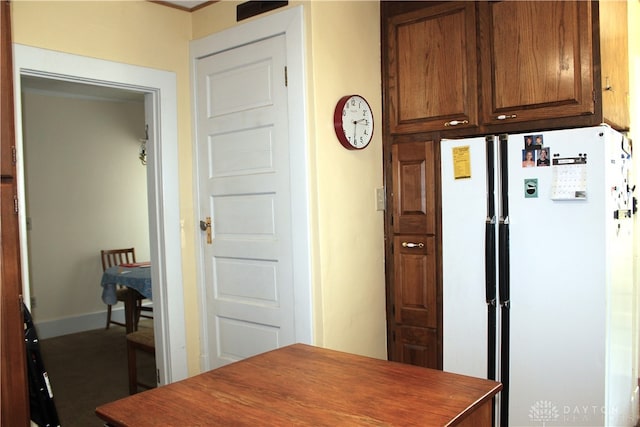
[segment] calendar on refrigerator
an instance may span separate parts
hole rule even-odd
[[[587,196],[587,160],[586,156],[581,156],[577,157],[554,158],[552,162],[552,177],[551,200],[586,200]]]

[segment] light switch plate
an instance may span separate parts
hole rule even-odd
[[[376,188],[376,210],[379,211],[384,211],[385,209],[385,192],[383,187],[379,187],[381,188]]]

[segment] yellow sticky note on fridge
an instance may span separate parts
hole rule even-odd
[[[471,177],[471,170],[470,147],[468,146],[461,146],[452,148],[453,166],[454,179],[463,179]]]

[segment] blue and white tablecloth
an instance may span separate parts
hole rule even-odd
[[[117,300],[116,295],[116,285],[123,285],[136,290],[146,298],[152,299],[151,270],[150,266],[128,268],[121,266],[114,266],[107,269],[103,274],[101,284],[103,288],[102,297],[103,303],[111,305],[116,304]]]

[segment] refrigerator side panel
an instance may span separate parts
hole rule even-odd
[[[593,426],[604,425],[605,399],[604,387],[605,357],[605,250],[604,167],[606,160],[601,127],[509,136],[510,266],[511,287],[510,406],[509,425],[534,425]],[[553,166],[553,159],[579,158],[586,155],[586,165]],[[534,139],[533,166],[527,158],[528,135]],[[540,155],[546,149],[548,156]],[[539,144],[534,143],[539,134]]]
[[[487,310],[484,281],[485,273],[484,255],[485,247],[486,195],[486,144],[483,137],[458,140],[441,140],[442,217],[443,313],[443,367],[445,371],[486,378],[487,374]],[[468,173],[464,172],[467,160],[469,165]]]
[[[632,197],[629,180],[631,163],[630,153],[631,149],[620,133],[606,128],[605,133],[608,159],[606,163],[605,214],[608,218],[606,224],[606,237],[607,241],[606,252],[606,288],[607,296],[605,300],[607,309],[606,376],[606,425],[635,425],[638,417],[638,406],[635,391],[638,382],[634,377],[633,349],[634,337],[633,325],[634,321],[633,250],[633,219],[631,215]]]

